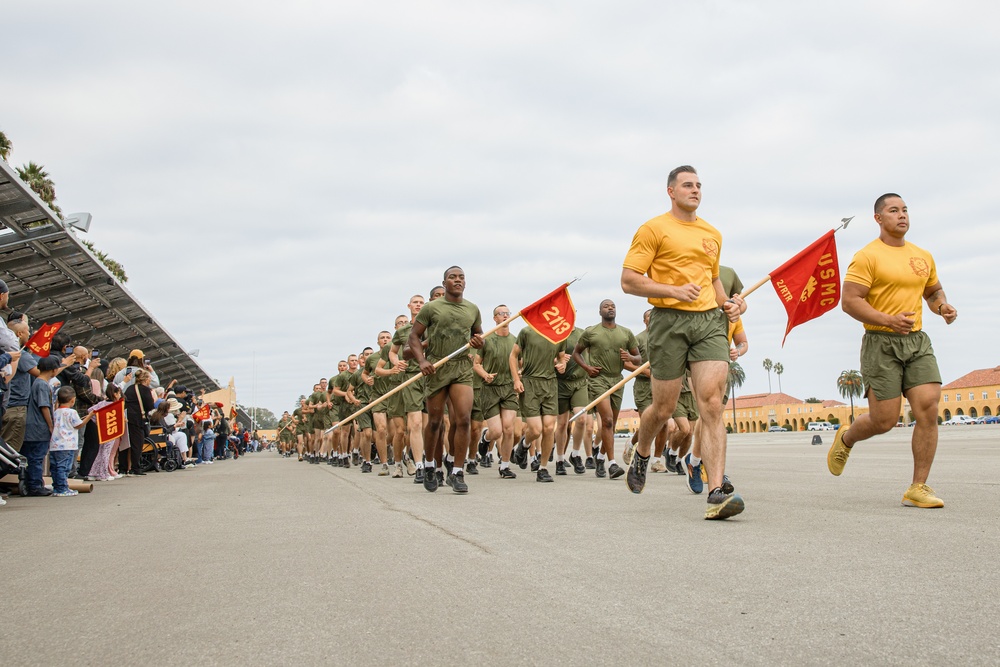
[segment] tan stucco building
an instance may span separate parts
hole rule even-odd
[[[972,417],[1000,415],[1000,365],[998,367],[976,370],[942,386],[942,395],[939,404],[939,416],[943,421],[957,415],[966,415]]]

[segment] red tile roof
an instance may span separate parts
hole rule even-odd
[[[1000,366],[992,368],[975,370],[943,386],[942,389],[957,389],[970,387],[974,387],[1000,385]]]

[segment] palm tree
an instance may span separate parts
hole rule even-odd
[[[6,161],[8,160],[13,147],[12,143],[6,135],[0,130],[0,159]]]
[[[48,205],[50,209],[61,217],[61,209],[55,204],[56,196],[54,183],[42,165],[39,165],[33,162],[29,162],[28,164],[16,169],[22,180]]]
[[[780,377],[784,370],[783,366],[780,362],[776,362],[773,366],[774,372],[776,373],[779,385],[779,393],[781,393],[781,388]]]
[[[853,401],[854,397],[860,398],[863,394],[863,379],[861,373],[856,370],[845,370],[840,375],[837,381],[838,389],[842,397],[847,397],[850,401],[852,413],[851,419],[853,424],[854,418],[854,406]]]
[[[733,404],[733,432],[737,432],[736,411],[736,403],[735,390],[743,385],[745,378],[745,373],[740,364],[734,361],[730,362],[727,380],[727,392],[732,396]]]
[[[765,358],[763,361],[763,367],[767,372],[768,375],[769,391],[768,393],[771,393],[770,373],[773,367],[773,363],[771,359]]]

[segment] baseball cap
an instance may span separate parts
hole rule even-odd
[[[142,359],[144,358],[144,354],[142,350],[140,349],[133,349],[129,354],[129,358],[133,357],[137,358]]]
[[[40,359],[37,366],[40,371],[44,372],[54,370],[60,367],[61,365],[60,361],[55,356],[48,356]]]
[[[9,292],[9,288],[6,282],[1,279],[0,280],[0,294],[8,293]]]

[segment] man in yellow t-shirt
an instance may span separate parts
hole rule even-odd
[[[701,184],[695,168],[685,165],[672,170],[668,178],[667,193],[671,200],[671,210],[646,222],[637,230],[623,265],[621,283],[624,292],[647,298],[654,308],[648,327],[648,350],[651,374],[652,404],[645,412],[640,424],[639,441],[626,478],[630,490],[639,494],[644,486],[652,441],[674,412],[685,371],[690,369],[699,411],[704,421],[702,455],[709,471],[709,486],[707,519],[724,519],[744,511],[744,501],[729,484],[724,487],[726,445],[722,408],[729,361],[726,320],[735,321],[746,307],[739,295],[728,298],[719,279],[720,232],[696,215],[701,199]]]
[[[906,396],[916,421],[912,438],[914,465],[912,483],[902,498],[902,505],[928,508],[943,507],[943,502],[926,483],[936,450],[938,437],[937,410],[941,391],[941,378],[929,337],[922,330],[922,299],[926,300],[928,307],[950,324],[957,318],[957,310],[948,303],[930,253],[906,241],[904,237],[909,228],[908,210],[902,198],[894,193],[888,193],[875,200],[874,217],[880,228],[880,236],[856,253],[846,273],[842,294],[842,309],[866,326],[861,351],[861,370],[870,412],[858,417],[850,427],[838,429],[828,455],[828,468],[833,475],[841,475],[854,444],[894,428],[900,414],[902,395]]]

